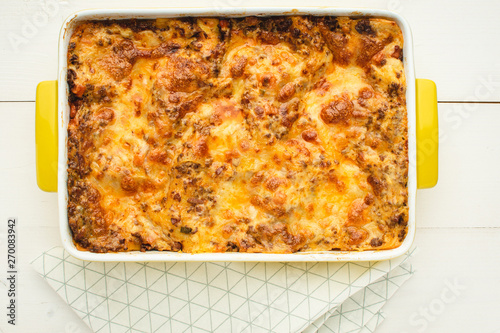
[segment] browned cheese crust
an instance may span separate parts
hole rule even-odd
[[[79,247],[96,252],[143,250],[181,251],[191,253],[228,251],[282,253],[311,251],[389,249],[399,246],[406,236],[408,217],[408,142],[405,75],[403,65],[403,35],[394,21],[376,18],[289,16],[281,17],[220,19],[216,18],[192,18],[145,20],[91,21],[80,24],[71,37],[67,56],[70,117],[68,128],[68,218],[75,242]]]

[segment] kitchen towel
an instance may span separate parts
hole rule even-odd
[[[372,332],[383,319],[381,308],[403,282],[411,276],[412,270],[408,262],[409,254],[391,260],[375,262],[315,262],[307,263],[175,262],[117,263],[87,262],[73,258],[63,248],[57,247],[44,253],[33,261],[33,266],[94,332],[247,332]]]

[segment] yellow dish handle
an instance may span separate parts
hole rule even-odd
[[[37,85],[36,100],[36,148],[37,182],[40,189],[49,192],[57,192],[57,171],[58,161],[57,142],[58,138],[57,115],[57,81],[43,81]],[[438,177],[438,151],[439,139],[437,109],[437,92],[435,82],[425,79],[416,79],[416,110],[417,160],[417,187],[421,189],[434,187],[437,183]]]
[[[35,123],[36,153],[37,183],[39,188],[44,191],[49,192],[57,192],[58,151],[58,139],[57,104],[58,100],[57,95],[57,81],[43,81],[38,84],[36,92],[36,116]]]
[[[418,189],[430,188],[436,186],[438,179],[438,155],[439,137],[437,105],[437,90],[434,82],[427,79],[416,79],[416,128],[417,150],[417,185]]]

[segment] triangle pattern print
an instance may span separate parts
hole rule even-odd
[[[32,262],[35,269],[94,332],[315,332],[344,332],[348,329],[354,332],[367,332],[374,329],[383,319],[380,309],[385,302],[411,274],[411,266],[405,263],[410,254],[390,260],[378,262],[340,263],[326,263],[322,262],[300,263],[182,262],[118,263],[87,262],[72,258],[63,248],[57,247],[44,253]]]

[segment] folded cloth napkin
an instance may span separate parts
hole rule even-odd
[[[383,319],[381,308],[403,282],[411,276],[412,270],[407,261],[410,254],[391,260],[375,262],[291,263],[191,262],[109,263],[81,261],[72,257],[62,248],[56,247],[44,253],[33,261],[33,266],[60,296],[64,299],[93,331],[98,332],[246,332],[372,332]]]
[[[381,309],[386,302],[397,290],[413,273],[411,265],[407,262],[404,262],[374,282],[369,284],[365,287],[343,302],[332,311],[326,313],[304,330],[304,332],[312,332],[316,331],[320,333],[337,332],[355,332],[359,333],[374,332],[376,327],[381,323],[384,318]]]

